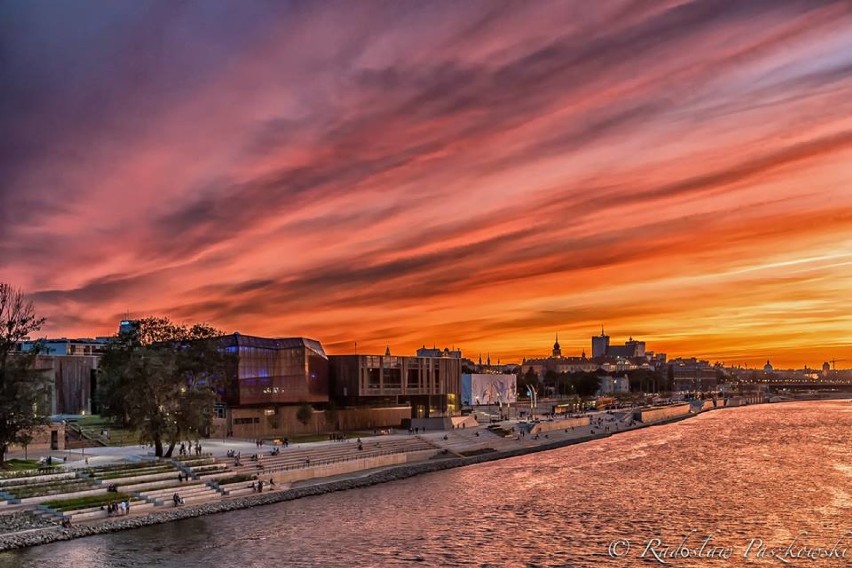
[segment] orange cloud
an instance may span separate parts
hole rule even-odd
[[[852,45],[849,7],[843,2],[724,3],[709,1],[596,6],[587,3],[434,5],[412,14],[404,5],[306,6],[298,10],[257,4],[235,16],[201,5],[148,11],[119,6],[98,14],[28,14],[39,7],[5,8],[13,31],[3,42],[10,62],[2,120],[8,125],[0,191],[0,278],[27,288],[48,320],[48,335],[111,334],[124,313],[209,321],[225,330],[269,336],[305,335],[319,338],[333,353],[360,350],[411,352],[422,344],[457,345],[469,355],[487,352],[506,361],[545,353],[558,329],[564,352],[579,354],[603,321],[616,337],[641,336],[653,350],[739,363],[816,366],[832,358],[852,360],[852,319],[846,306],[852,282]]]

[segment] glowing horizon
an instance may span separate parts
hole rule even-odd
[[[47,320],[43,335],[77,337],[113,334],[124,314],[207,322],[229,333],[315,337],[332,353],[365,352],[411,354],[421,345],[460,348],[474,361],[480,352],[505,362],[547,355],[558,331],[564,355],[580,355],[603,322],[615,343],[633,336],[657,352],[753,366],[816,367],[834,358],[838,368],[852,367],[852,9],[843,1],[671,2],[517,2],[304,4],[224,3],[4,3],[5,103],[0,109],[5,130],[0,197],[0,280],[25,289]]]

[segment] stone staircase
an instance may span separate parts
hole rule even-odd
[[[253,462],[250,455],[243,455],[240,459],[241,465],[236,467],[234,458],[221,459],[221,463],[227,464],[233,473],[251,474],[260,473],[265,474],[278,471],[318,466],[350,460],[367,458],[397,453],[432,450],[436,447],[419,437],[411,436],[404,438],[365,438],[362,442],[363,449],[359,451],[357,442],[351,440],[344,442],[332,442],[324,445],[307,448],[294,447],[290,448],[281,448],[278,456],[271,456],[269,449],[258,453],[259,459]]]

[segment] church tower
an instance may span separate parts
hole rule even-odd
[[[552,353],[552,357],[555,358],[561,357],[561,350],[560,345],[558,341],[558,331],[556,334],[556,339],[553,348]]]

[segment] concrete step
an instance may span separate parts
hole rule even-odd
[[[176,480],[179,473],[179,471],[177,470],[166,471],[166,472],[125,477],[112,479],[103,480],[100,482],[104,485],[116,484],[121,487],[122,486],[150,481],[162,480],[172,478]]]
[[[200,488],[213,489],[204,483],[200,482],[194,483],[183,483],[183,484],[151,491],[143,492],[139,492],[140,496],[147,498],[152,498],[156,499],[165,496],[171,497],[175,492],[180,493],[192,492]]]
[[[178,492],[179,496],[184,500],[184,505],[204,503],[217,501],[221,499],[222,495],[218,492],[212,489],[208,488],[210,490],[206,492],[196,492],[189,494]],[[168,508],[174,506],[170,495],[168,499],[158,500],[157,506]]]
[[[72,499],[87,496],[103,494],[107,493],[106,486],[89,490],[79,491],[52,495],[33,497],[20,500],[22,505],[35,505],[49,501]]]
[[[74,523],[106,518],[109,516],[107,510],[98,508],[99,509],[90,510],[83,512],[75,512],[65,515]],[[129,514],[143,514],[154,508],[156,506],[151,503],[139,503],[133,502],[131,505]]]

